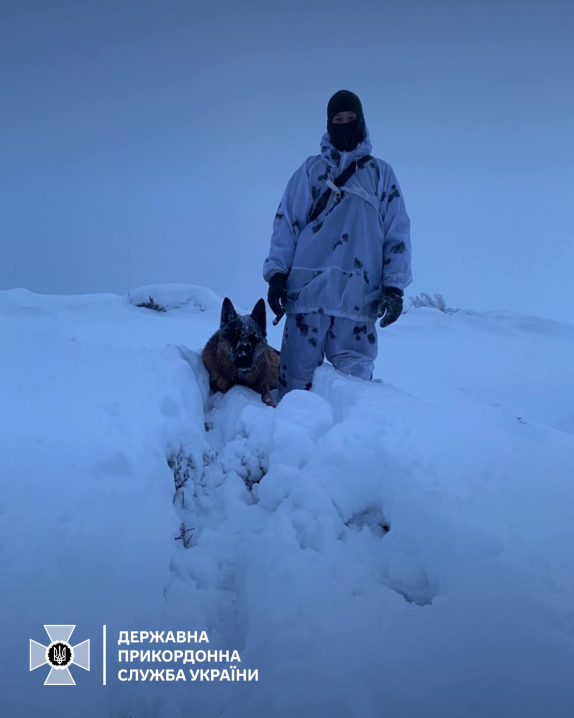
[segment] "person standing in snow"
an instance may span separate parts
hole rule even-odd
[[[310,389],[314,371],[327,358],[337,370],[368,380],[372,378],[377,349],[376,319],[381,316],[380,326],[385,327],[398,320],[403,308],[403,290],[412,282],[411,263],[410,223],[400,187],[391,165],[370,155],[372,147],[360,99],[350,91],[340,90],[329,101],[327,111],[327,131],[321,140],[321,154],[309,157],[291,177],[275,216],[269,254],[264,262],[263,277],[269,283],[268,304],[278,318],[286,314],[279,378],[279,397],[294,389]],[[354,172],[339,190],[334,180],[353,163]],[[326,205],[322,206],[328,186],[332,191]]]

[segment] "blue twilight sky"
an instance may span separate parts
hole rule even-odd
[[[414,282],[407,292],[443,292],[448,304],[477,309],[511,309],[572,320],[571,274],[574,269],[574,3],[568,0],[434,0],[355,0],[351,2],[247,0],[3,0],[0,11],[0,289],[20,286],[46,293],[125,292],[138,285],[159,282],[187,282],[206,285],[244,305],[251,305],[267,289],[260,276],[274,214],[288,178],[308,155],[317,154],[330,94],[343,87],[361,96],[376,155],[394,165],[412,220]]]

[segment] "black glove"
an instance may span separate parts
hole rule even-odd
[[[285,308],[287,299],[287,291],[286,286],[288,274],[276,273],[271,276],[269,283],[268,298],[268,303],[274,314],[278,317],[282,316],[285,312]]]
[[[395,322],[401,315],[403,307],[403,291],[395,287],[385,287],[383,291],[383,297],[379,306],[378,316],[382,317],[380,321],[380,326],[384,328]]]

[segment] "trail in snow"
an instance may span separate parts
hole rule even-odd
[[[188,573],[195,585],[189,600],[196,604],[201,593],[210,610],[212,635],[220,634],[224,647],[239,646],[249,666],[260,665],[266,690],[230,691],[224,715],[289,715],[296,710],[310,716],[326,704],[331,716],[380,715],[415,715],[422,703],[439,704],[442,716],[481,716],[492,704],[513,705],[522,717],[550,707],[556,716],[567,715],[573,693],[553,689],[555,682],[566,679],[572,655],[551,638],[552,615],[539,608],[538,567],[529,577],[516,568],[526,570],[532,547],[513,546],[511,537],[491,532],[487,512],[497,513],[488,503],[498,493],[503,511],[505,494],[516,490],[511,468],[521,471],[525,489],[532,492],[530,511],[521,506],[522,530],[541,517],[532,481],[548,464],[523,455],[512,453],[496,468],[504,480],[494,489],[487,476],[499,459],[493,454],[471,468],[472,453],[483,450],[485,437],[474,423],[411,398],[389,387],[346,378],[327,368],[317,373],[315,392],[289,394],[276,411],[262,406],[258,396],[241,387],[213,398],[206,415],[207,442],[201,479],[181,491],[193,497],[179,513],[185,526],[194,528],[188,551],[178,559],[178,573]],[[465,691],[443,694],[437,687],[462,683]],[[460,468],[452,457],[462,442],[465,448]],[[571,487],[565,482],[558,486],[566,499]],[[572,635],[572,623],[567,618],[561,627]],[[525,681],[520,697],[516,695],[516,681]],[[568,454],[553,457],[557,469]],[[552,584],[547,586],[550,601],[556,598]],[[509,502],[507,519],[517,520]],[[556,520],[554,501],[547,517]],[[483,507],[476,495],[485,493]]]
[[[14,714],[150,718],[301,716],[416,718],[571,716],[573,705],[574,586],[572,500],[574,445],[571,431],[573,332],[568,326],[527,318],[415,310],[380,336],[379,377],[411,392],[345,377],[325,366],[317,372],[312,392],[293,392],[273,411],[244,387],[210,398],[198,352],[218,324],[220,300],[207,290],[146,286],[127,299],[115,296],[43,297],[19,290],[0,294],[2,430],[0,441],[4,482],[0,502],[0,609],[10,622],[2,630],[6,648],[0,655],[5,707]],[[37,672],[12,676],[13,660],[46,623],[70,622],[70,615],[94,645],[94,666],[101,662],[96,638],[105,622],[111,637],[121,630],[206,630],[212,649],[240,650],[242,667],[260,669],[258,684],[120,684],[112,678],[121,666],[108,654],[109,685],[104,693],[96,673],[78,677],[78,689],[65,704],[44,688]],[[166,313],[136,307],[151,295]]]

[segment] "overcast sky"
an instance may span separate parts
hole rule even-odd
[[[407,293],[442,292],[448,304],[474,309],[511,309],[574,321],[572,283],[574,267],[574,3],[564,0],[434,0],[354,0],[350,2],[247,0],[3,0],[0,11],[0,290],[19,286],[46,293],[125,292],[138,285],[161,282],[187,282],[205,285],[247,307],[266,292],[260,269],[268,249],[272,221],[287,180],[306,157],[319,151],[329,96],[341,87],[355,91],[362,100],[376,155],[392,163],[401,184],[412,223],[414,281]]]

